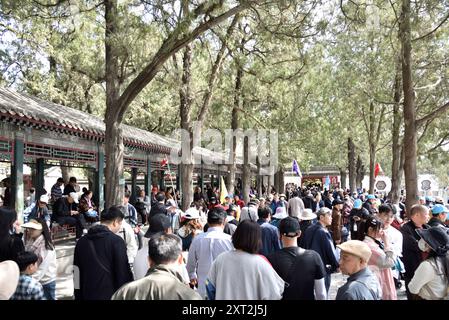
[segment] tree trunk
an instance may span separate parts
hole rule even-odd
[[[231,126],[234,132],[239,126],[239,116],[238,111],[240,107],[240,102],[242,86],[243,69],[239,66],[238,66],[235,83],[234,100],[234,106],[232,111],[232,115]],[[234,189],[235,180],[236,164],[236,153],[237,141],[236,136],[233,136],[232,148],[231,152],[232,162],[229,166],[228,187],[228,192],[232,194]]]
[[[182,198],[182,209],[187,210],[193,200],[193,192],[191,183],[193,179],[193,165],[192,163],[193,157],[192,153],[193,149],[193,133],[190,122],[189,114],[192,102],[191,91],[191,72],[192,54],[190,45],[187,45],[184,50],[183,57],[183,71],[181,85],[179,93],[180,97],[180,110],[181,128],[189,132],[189,146],[187,158],[187,163],[180,163],[181,173],[181,188],[183,193]]]
[[[416,118],[415,99],[413,87],[411,50],[412,51],[411,43],[410,8],[410,0],[402,0],[402,10],[400,28],[400,34],[402,53],[402,76],[403,82],[404,104],[403,110],[405,127],[404,134],[404,166],[406,193],[406,209],[408,215],[412,206],[416,204],[418,195],[417,180],[417,171],[416,167],[417,147]]]
[[[180,165],[181,173],[182,195],[182,210],[184,211],[188,209],[193,200],[192,180],[188,180],[193,178],[194,165],[192,164],[182,164]]]
[[[249,198],[251,181],[251,175],[249,159],[249,144],[248,137],[244,136],[244,148],[243,152],[244,154],[243,175],[243,192],[244,202],[247,203],[249,202]]]
[[[360,154],[357,159],[356,168],[356,187],[361,189],[363,188],[363,184],[362,183],[364,178],[365,172],[365,168],[361,159]]]
[[[284,182],[285,181],[284,176],[284,168],[285,167],[281,166],[279,168],[279,177],[278,184],[279,182],[278,189],[278,193],[285,193]]]
[[[374,192],[375,178],[374,170],[375,172],[375,159],[376,154],[375,131],[375,116],[374,103],[371,102],[370,105],[369,115],[370,121],[370,132],[368,136],[369,138],[369,170],[370,174],[369,185],[369,193],[373,194]]]
[[[355,191],[356,191],[356,163],[355,150],[355,146],[353,141],[351,137],[349,137],[348,140],[348,161],[349,181],[349,186],[351,193]]]
[[[279,181],[279,174],[277,170],[274,174],[273,181],[273,186],[275,193],[279,193],[278,187]]]
[[[259,197],[263,196],[262,195],[263,184],[263,180],[261,174],[261,166],[260,161],[258,156],[256,157],[257,163],[257,175],[256,179],[257,183],[257,190],[256,188]]]
[[[270,173],[268,176],[268,180],[267,185],[268,183],[267,192],[267,197],[270,193],[271,195],[273,180],[273,175]]]
[[[402,144],[400,141],[400,130],[402,122],[402,115],[400,111],[400,104],[402,93],[401,86],[402,82],[401,73],[401,59],[399,56],[396,63],[396,73],[394,89],[393,125],[392,132],[392,164],[391,173],[392,185],[391,190],[388,196],[391,202],[395,204],[399,203],[400,193],[400,186],[402,173],[401,166],[401,156],[403,148]]]
[[[64,183],[67,184],[71,175],[71,168],[66,165],[69,165],[65,162],[67,161],[61,161],[61,170],[62,178],[64,179]]]
[[[120,91],[119,78],[118,51],[115,43],[116,41],[118,23],[117,19],[118,15],[118,11],[117,0],[105,0],[105,20],[106,24],[105,35],[105,49],[106,87],[105,142],[105,152],[106,162],[105,175],[106,179],[105,204],[105,208],[115,205],[121,205],[123,202],[125,181],[123,175],[123,168],[124,148],[122,130],[120,126],[123,117],[116,111],[120,108],[118,103]]]
[[[95,171],[90,169],[88,169],[84,170],[84,171],[88,181],[88,189],[93,191],[95,187]]]
[[[346,190],[347,187],[346,182],[347,175],[346,168],[340,168],[341,185],[340,187],[344,190]]]
[[[122,205],[124,194],[125,180],[124,182],[123,171],[124,148],[122,130],[119,123],[107,116],[106,117],[105,151],[106,163],[105,173],[106,183],[105,208],[108,208],[114,205]]]

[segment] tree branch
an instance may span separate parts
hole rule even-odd
[[[437,117],[441,114],[446,112],[449,108],[449,101],[447,102],[427,115],[422,118],[416,120],[416,126],[419,127],[423,125],[424,123],[425,122],[434,120]]]
[[[232,8],[226,12],[201,24],[192,31],[182,36],[182,30],[190,25],[190,19],[186,22],[178,24],[177,28],[169,35],[151,61],[136,77],[126,88],[119,99],[118,108],[118,118],[121,119],[126,110],[129,105],[135,98],[155,76],[161,67],[170,57],[195,39],[201,34],[216,25],[222,22],[232,16],[246,9],[252,1],[242,1],[242,3]],[[194,17],[202,13],[195,9],[195,13]]]
[[[380,138],[381,134],[381,130],[383,122],[383,119],[385,114],[386,106],[382,106],[381,113],[379,119],[377,131],[376,140],[376,145],[378,145]]]
[[[418,145],[425,136],[431,122],[432,121],[426,121],[425,126],[424,124],[424,128],[421,134],[418,138],[417,141],[417,143]]]
[[[206,116],[210,103],[212,97],[213,89],[215,85],[218,75],[220,69],[223,61],[225,52],[227,47],[227,42],[230,37],[234,31],[235,26],[240,18],[240,14],[236,14],[230,25],[227,30],[226,37],[222,40],[222,44],[218,53],[217,54],[216,59],[212,68],[206,92],[203,98],[203,102],[197,118],[197,121],[202,125]]]
[[[449,18],[449,12],[438,25],[432,30],[426,34],[417,38],[411,40],[412,42],[420,40],[425,38],[429,36],[438,30]]]
[[[449,133],[445,134],[440,140],[438,144],[431,148],[432,149],[427,150],[425,154],[426,154],[430,153],[434,151],[440,147],[444,146],[448,144],[449,144],[449,141],[445,142],[449,137]]]

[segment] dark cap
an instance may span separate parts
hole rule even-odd
[[[286,217],[280,221],[279,228],[280,234],[284,236],[291,237],[297,237],[299,234],[301,230],[300,228],[300,224],[298,219],[294,217]]]
[[[344,204],[344,201],[338,198],[334,200],[333,199],[332,206],[333,206],[341,204]]]
[[[170,217],[166,215],[161,213],[162,214],[157,214],[150,218],[149,221],[149,228],[147,232],[145,233],[145,237],[149,238],[153,235],[161,232],[165,232],[165,230],[171,227],[171,221]]]
[[[421,238],[426,242],[437,255],[445,255],[449,250],[449,237],[448,232],[446,228],[439,226],[435,226],[437,227],[433,227],[426,229],[416,229],[416,231]]]

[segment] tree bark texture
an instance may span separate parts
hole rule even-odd
[[[402,53],[402,75],[403,83],[404,105],[403,109],[405,130],[404,131],[404,166],[406,193],[406,209],[408,215],[412,206],[417,203],[418,196],[416,163],[417,149],[416,115],[412,73],[412,61],[411,54],[412,50],[411,43],[411,37],[410,14],[411,9],[410,0],[402,0],[402,8],[400,28],[400,34]]]

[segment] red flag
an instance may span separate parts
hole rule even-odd
[[[164,158],[161,162],[161,167],[165,167],[168,163],[168,159],[166,158]]]
[[[382,173],[383,175],[383,171],[379,163],[376,163],[374,171],[374,176],[375,178],[380,174],[378,173]]]

